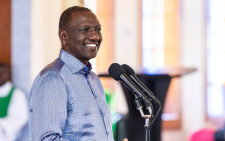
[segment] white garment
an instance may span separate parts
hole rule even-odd
[[[27,102],[25,93],[18,89],[14,89],[14,91],[12,95],[10,103],[9,102],[8,112],[7,116],[3,118],[0,118],[0,141],[13,141],[15,140],[18,133],[25,124],[27,123],[28,119],[28,113]],[[7,82],[2,86],[0,86],[0,97],[4,97],[8,95],[12,88],[12,84],[11,82]]]

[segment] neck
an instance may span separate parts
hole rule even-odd
[[[89,61],[84,61],[80,60],[83,64],[87,66]]]

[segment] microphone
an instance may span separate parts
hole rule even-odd
[[[117,81],[119,81],[124,84],[127,88],[131,90],[135,96],[135,100],[140,100],[140,98],[143,100],[146,106],[147,107],[151,106],[152,107],[151,101],[147,98],[143,92],[132,82],[126,74],[126,73],[125,69],[118,64],[116,63],[112,63],[108,70],[108,71],[111,77]],[[137,107],[140,107],[140,104],[139,104],[135,101]]]
[[[145,93],[147,97],[153,99],[153,103],[154,102],[161,106],[161,103],[148,88],[139,80],[135,74],[134,70],[129,66],[125,64],[122,65],[122,66],[125,70],[127,75],[128,75],[131,80],[133,80],[133,81],[139,89],[143,90],[141,91]]]

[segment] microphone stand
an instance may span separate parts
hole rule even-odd
[[[159,105],[159,108],[156,114],[156,116],[153,115],[153,106],[150,98],[148,98],[140,93],[138,93],[138,88],[134,87],[137,85],[132,84],[132,80],[131,82],[128,78],[127,80],[126,74],[120,76],[122,80],[119,81],[124,84],[127,88],[131,90],[135,97],[135,99],[134,101],[136,106],[140,113],[143,119],[144,117],[145,119],[145,123],[144,127],[146,131],[146,137],[145,141],[150,141],[150,131],[151,127],[159,113],[161,109],[161,103],[158,101],[154,101],[156,99],[152,99],[154,100],[152,101]],[[150,115],[144,115],[144,113],[142,109],[144,107],[141,104],[140,100],[144,100],[143,101],[145,105],[146,109],[148,109]]]
[[[153,112],[153,108],[152,103],[147,105],[152,105],[150,106],[149,106],[145,109],[148,109],[149,113],[149,115],[145,115],[142,109],[143,107],[141,103],[138,99],[133,100],[135,101],[135,104],[140,113],[142,118],[145,118],[145,123],[144,128],[146,133],[144,134],[146,134],[145,139],[145,141],[150,141],[150,131],[152,124],[152,118],[154,117]]]

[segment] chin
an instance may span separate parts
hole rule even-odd
[[[96,58],[96,56],[92,57],[91,56],[89,60]]]
[[[91,59],[96,58],[97,54],[93,54],[88,57]]]

